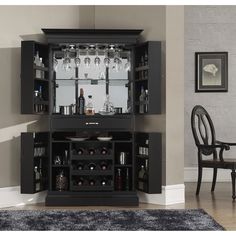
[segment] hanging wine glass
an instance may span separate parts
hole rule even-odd
[[[106,48],[105,53],[104,63],[106,67],[109,67],[110,61],[110,59],[108,53],[108,48],[107,50]]]
[[[57,71],[58,63],[58,61],[56,57],[55,58],[55,54],[54,52],[53,59],[53,68],[55,72]]]
[[[98,48],[96,48],[96,56],[94,60],[94,63],[96,67],[99,67],[101,61],[98,55]]]
[[[86,67],[89,67],[90,65],[91,60],[89,56],[89,48],[86,48],[86,57],[84,59],[84,63]]]
[[[126,71],[130,71],[131,69],[130,56],[128,56],[127,59],[127,61],[124,67],[124,68]]]
[[[65,49],[64,53],[63,64],[62,64],[65,71],[67,71],[71,69],[71,59],[69,53],[69,49],[67,49],[69,48]]]
[[[79,48],[77,48],[76,53],[76,55],[74,59],[75,66],[77,69],[80,65],[81,61],[79,57]]]
[[[114,56],[114,62],[115,66],[114,67],[117,72],[120,71],[122,64],[122,62],[119,55],[119,51],[117,49]]]

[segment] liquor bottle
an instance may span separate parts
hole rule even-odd
[[[115,186],[116,190],[121,191],[123,186],[122,187],[123,178],[122,180],[121,170],[119,167],[117,170],[115,181]]]
[[[89,182],[89,183],[90,186],[94,186],[95,184],[95,182],[92,178]]]
[[[92,96],[93,95],[89,95],[88,98],[88,102],[86,106],[85,113],[87,115],[95,115],[95,110],[93,105]]]
[[[145,169],[144,167],[145,171],[143,175],[143,179],[145,180],[148,180],[148,159],[146,159],[145,162]]]
[[[36,66],[40,66],[41,63],[40,62],[39,52],[37,51],[35,56],[34,59],[34,65]],[[36,70],[35,73],[35,77],[37,78],[41,78],[41,70]]]
[[[145,92],[143,86],[141,88],[141,92],[139,98],[139,103],[140,101],[139,108],[139,113],[142,114],[144,113],[144,106],[145,96]]]
[[[104,155],[105,155],[109,152],[108,151],[106,147],[103,147],[101,150],[101,154]]]
[[[101,170],[107,170],[108,168],[108,166],[106,162],[102,162],[100,165]]]
[[[85,111],[85,103],[84,92],[82,88],[80,90],[80,95],[78,99],[79,110],[78,111],[80,115],[83,115]]]
[[[145,94],[144,99],[145,102],[144,107],[144,113],[147,113],[148,111],[148,90],[145,90]]]
[[[95,149],[91,148],[90,150],[89,148],[89,155],[94,155],[95,153]]]
[[[40,174],[38,170],[38,168],[36,165],[34,168],[35,176],[35,180],[40,180]]]
[[[145,169],[144,165],[141,165],[141,167],[138,173],[138,178],[143,179],[143,177],[145,173]]]
[[[92,163],[89,163],[88,166],[89,170],[95,170],[96,168],[96,164]]]
[[[43,97],[42,93],[43,95],[42,86],[39,86],[39,91],[38,95],[39,97],[39,101],[43,101]],[[38,107],[39,105],[39,112],[42,112],[44,109],[43,104],[39,104]]]
[[[144,65],[148,65],[148,55],[147,51],[145,51],[144,58]]]
[[[128,191],[130,190],[130,181],[129,172],[129,168],[126,168],[125,182],[125,190]]]
[[[40,78],[44,78],[43,79],[45,78],[45,74],[44,70],[41,70]],[[41,67],[45,67],[44,64],[42,60],[42,58],[40,58],[40,65]]]

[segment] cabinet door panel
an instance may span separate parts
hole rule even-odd
[[[161,51],[161,41],[151,41],[138,45],[135,49],[135,76],[134,80],[135,102],[135,114],[161,114],[161,68],[162,64]],[[148,91],[148,93],[145,97],[144,102],[140,101],[140,97],[142,89]]]
[[[21,136],[21,193],[26,194],[31,194],[42,191],[47,189],[48,185],[48,175],[49,149],[49,134],[46,132],[39,132],[37,133],[22,133]]]
[[[142,191],[148,193],[161,193],[162,183],[162,137],[161,133],[151,133],[137,132],[135,135],[135,146],[136,168],[136,184],[137,190]]]
[[[49,64],[48,57],[48,46],[43,44],[38,43],[33,41],[22,41],[21,46],[21,114],[48,114],[49,106],[49,75],[48,62]],[[40,56],[45,67],[39,66],[34,65],[34,58],[37,52],[39,53],[39,58]],[[35,99],[35,92],[33,92],[37,90],[42,92],[40,98]]]

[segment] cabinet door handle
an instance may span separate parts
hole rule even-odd
[[[97,122],[87,122],[84,124],[89,125],[99,125],[99,123]]]

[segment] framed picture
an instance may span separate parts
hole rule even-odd
[[[195,70],[196,68],[195,77],[195,92],[227,92],[228,90],[228,53],[226,52],[196,52],[195,55]]]

